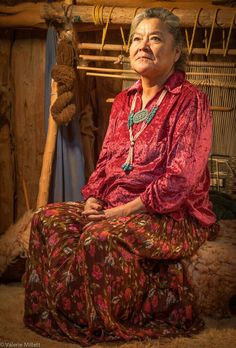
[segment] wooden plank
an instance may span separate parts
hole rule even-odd
[[[41,168],[45,137],[44,124],[44,84],[45,62],[45,37],[44,32],[34,31],[18,31],[16,34],[16,39],[13,46],[12,53],[12,74],[16,92],[15,96],[14,119],[13,129],[14,133],[16,154],[16,164],[17,168],[16,179],[17,184],[16,193],[16,218],[20,217],[26,210],[26,206],[23,189],[22,178],[24,178],[27,190],[29,193],[29,202],[30,208],[35,208],[38,191],[38,185]]]
[[[30,27],[47,28],[46,23],[44,19],[40,15],[43,3],[24,3],[13,6],[0,5],[0,27]]]
[[[12,150],[12,142],[10,120],[12,105],[12,88],[10,76],[10,69],[9,64],[11,53],[11,47],[12,37],[10,33],[4,30],[0,35],[0,106],[0,177],[0,234],[4,232],[13,222],[14,216],[14,164],[13,160],[14,158]]]

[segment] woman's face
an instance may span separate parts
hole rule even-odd
[[[140,22],[135,31],[130,49],[130,59],[132,68],[139,74],[152,80],[161,78],[162,79],[169,76],[174,70],[174,63],[179,59],[180,55],[179,49],[175,47],[173,36],[169,33],[165,24],[160,20],[156,18],[151,18],[149,19],[145,19]]]

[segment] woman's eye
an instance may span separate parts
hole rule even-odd
[[[161,41],[161,38],[157,36],[153,36],[149,39],[155,42],[157,42]]]
[[[136,42],[141,40],[141,38],[139,37],[135,37],[137,36],[133,37],[133,42],[136,41]]]

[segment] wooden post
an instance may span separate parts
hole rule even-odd
[[[43,158],[41,174],[39,184],[39,190],[37,200],[36,208],[46,205],[48,203],[48,199],[49,191],[53,160],[56,146],[57,133],[58,129],[57,123],[54,120],[51,113],[51,107],[55,101],[57,97],[57,83],[52,79],[51,90],[51,96],[50,111],[48,123],[48,129]]]

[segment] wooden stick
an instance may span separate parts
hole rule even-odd
[[[92,67],[77,66],[77,69],[80,70],[92,71],[107,72],[121,73],[125,73],[136,74],[137,75],[135,71],[130,69],[127,70],[123,69],[104,68]]]
[[[105,44],[102,49],[104,51],[114,51],[125,52],[125,48],[123,45],[117,44]],[[96,43],[79,43],[77,47],[78,47],[79,50],[87,49],[94,50],[100,50],[101,45]],[[193,48],[192,50],[192,54],[201,54],[206,55],[207,53],[207,49],[205,48]],[[213,48],[211,50],[210,48],[209,54],[214,55],[222,55],[224,54],[224,50],[223,49]],[[230,55],[236,55],[236,49],[228,49],[227,54]],[[187,52],[187,49],[185,49],[185,52]]]
[[[130,61],[129,58],[124,56],[120,57],[119,56],[115,57],[109,56],[91,55],[85,55],[81,54],[80,56],[79,54],[79,58],[88,61],[96,61],[113,62],[117,62],[124,63],[122,62],[128,63]]]
[[[216,87],[229,88],[236,89],[236,84],[234,83],[229,83],[222,81],[224,82],[213,81],[215,82],[205,81],[206,80],[199,81],[188,79],[192,84],[201,86],[212,86]],[[137,80],[137,78],[131,75],[119,74],[118,75],[114,74],[96,73],[91,72],[87,72],[86,75],[91,76],[104,77],[117,78],[127,80]]]
[[[99,73],[87,72],[86,75],[89,76],[107,77],[117,78],[121,79],[130,80],[137,80],[137,77],[129,75],[125,75],[125,74],[123,75],[119,74],[121,75],[111,74]]]
[[[125,48],[124,45],[118,44],[104,44],[103,47],[103,51],[114,51],[125,52]],[[86,49],[95,50],[100,50],[101,44],[93,43],[79,43],[77,47],[80,50]]]
[[[24,195],[26,206],[26,207],[28,211],[30,210],[29,199],[28,192],[25,181],[24,177],[22,177],[22,183]]]
[[[57,133],[58,129],[57,123],[55,122],[50,111],[48,123],[48,129],[43,158],[41,173],[39,184],[39,190],[37,200],[36,208],[46,205],[48,203],[48,199],[50,183],[54,154],[56,146]],[[57,83],[52,79],[51,90],[51,95],[50,110],[57,97]]]
[[[217,67],[232,68],[236,67],[236,63],[232,62],[216,61],[188,61],[187,64],[188,66],[205,67]]]
[[[209,51],[209,55],[222,55],[223,57],[224,53],[224,50],[222,49],[215,48],[211,48]],[[203,48],[193,48],[192,50],[192,54],[198,54],[202,55],[200,54],[206,55],[207,51],[207,49]],[[227,51],[227,55],[234,55],[232,56],[236,55],[236,49],[230,49]],[[185,51],[187,52],[186,49]]]
[[[210,76],[214,77],[212,76],[225,77],[236,77],[236,74],[232,73],[222,73],[206,72],[186,72],[186,75],[199,76]]]
[[[225,68],[236,67],[236,63],[230,62],[218,62],[214,61],[210,62],[211,61],[206,62],[202,61],[188,61],[186,65],[189,66],[211,67],[223,67]],[[87,61],[93,61],[116,62],[118,59],[118,57],[107,56],[85,55],[82,54],[78,56],[80,58]],[[129,57],[122,56],[122,62],[129,63],[130,61]]]
[[[229,112],[234,110],[234,109],[233,107],[229,107],[215,106],[210,106],[210,110],[215,111]]]

